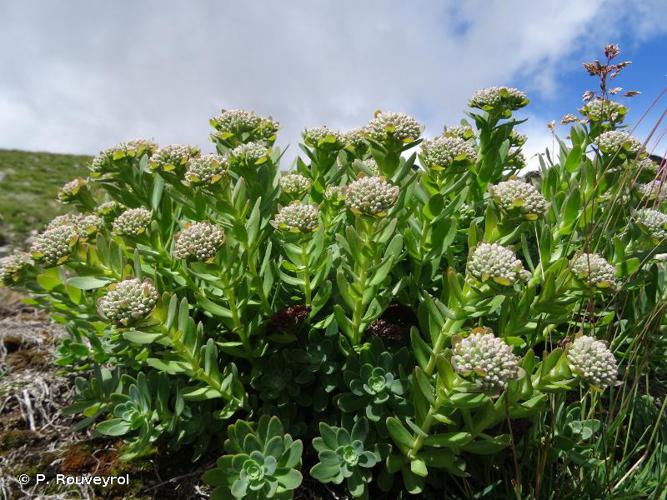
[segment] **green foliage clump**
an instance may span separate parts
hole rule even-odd
[[[664,419],[667,280],[664,202],[658,168],[650,165],[640,142],[622,129],[623,107],[593,103],[581,109],[585,119],[569,118],[568,141],[556,137],[558,153],[542,155],[538,174],[523,175],[525,137],[515,129],[524,121],[514,116],[529,102],[523,91],[495,86],[472,96],[467,120],[422,143],[423,126],[403,113],[378,112],[365,127],[344,133],[324,127],[305,129],[301,155],[289,173],[280,173],[281,150],[275,146],[278,122],[243,110],[224,111],[211,120],[216,154],[202,156],[197,148],[178,145],[159,148],[149,141],[130,141],[105,150],[91,162],[90,178],[67,184],[60,197],[78,212],[54,220],[32,243],[32,257],[21,251],[0,262],[2,282],[31,293],[30,303],[46,309],[68,329],[56,362],[77,377],[77,401],[68,411],[83,416],[78,425],[125,440],[125,460],[162,451],[201,458],[207,452],[223,454],[216,467],[204,475],[216,498],[292,498],[305,476],[344,496],[401,498],[446,491],[453,497],[546,498],[552,490],[567,498],[640,497],[665,487],[667,429]],[[606,78],[624,67],[611,45],[605,62],[586,66],[601,79],[601,93],[586,96],[608,102]]]

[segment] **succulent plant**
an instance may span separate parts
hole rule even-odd
[[[319,214],[319,210],[316,206],[308,204],[304,204],[297,201],[283,207],[279,211],[274,217],[272,223],[278,230],[296,233],[309,233],[314,231],[320,226]]]
[[[288,499],[293,497],[294,491],[302,482],[300,470],[303,446],[301,440],[293,440],[289,434],[284,434],[283,426],[278,418],[263,415],[256,424],[240,420],[228,427],[225,449],[228,454],[222,456],[217,462],[217,466],[204,474],[203,479],[214,488],[211,498],[215,500],[234,498],[251,500],[276,499]]]
[[[79,238],[77,230],[73,225],[66,224],[48,228],[42,233],[35,237],[31,245],[31,250],[32,258],[38,263],[46,267],[50,267],[60,265],[68,260]]]
[[[227,163],[225,158],[216,154],[210,154],[192,158],[189,162],[184,177],[184,181],[187,185],[194,186],[203,186],[210,187],[223,179],[226,173]]]
[[[465,338],[455,337],[452,341],[452,354],[451,363],[453,368],[464,377],[471,377],[485,391],[499,392],[505,389],[509,381],[516,378],[519,374],[519,360],[512,352],[512,348],[500,338],[494,336],[492,330],[485,328],[476,328]]]
[[[605,343],[589,336],[583,335],[576,338],[568,348],[567,354],[567,358],[570,368],[578,377],[597,388],[602,389],[615,384],[617,377],[617,364],[614,356]]]
[[[21,251],[14,251],[14,252],[4,257],[0,258],[0,284],[7,286],[13,285],[19,281],[23,272],[32,265],[32,260],[29,253]]]
[[[311,468],[310,475],[322,483],[340,484],[345,481],[351,495],[356,498],[360,497],[368,498],[367,486],[372,480],[372,468],[382,460],[377,447],[367,442],[369,431],[368,421],[361,417],[353,426],[351,432],[342,427],[330,426],[324,422],[319,422],[320,436],[313,439],[313,447],[317,450],[319,462]]]
[[[107,293],[98,302],[98,310],[101,316],[118,325],[125,327],[148,316],[154,308],[158,299],[158,292],[150,281],[141,281],[135,278],[131,278],[108,286]]]
[[[529,101],[525,93],[515,88],[500,86],[496,86],[486,88],[476,91],[470,99],[468,105],[473,108],[477,108],[490,112],[496,112],[506,116],[513,111],[517,110],[527,105]]]
[[[354,213],[363,215],[380,217],[386,214],[389,209],[395,204],[399,194],[399,188],[386,181],[381,177],[363,177],[351,183],[345,188],[345,205]]]
[[[214,258],[218,250],[225,241],[225,236],[223,231],[220,227],[205,221],[201,222],[186,223],[182,231],[175,237],[174,256],[179,259],[191,259],[204,262],[209,261]]]
[[[143,234],[146,230],[150,223],[152,218],[152,213],[148,210],[144,208],[135,208],[131,209],[128,209],[123,212],[113,221],[112,226],[113,231],[115,234],[127,236],[137,236]]]
[[[468,140],[453,136],[441,136],[431,140],[425,140],[422,144],[422,157],[424,162],[424,166],[432,170],[446,170],[451,167],[460,166],[466,167],[474,164],[477,160],[477,152],[473,144]]]
[[[475,278],[483,283],[491,280],[499,285],[505,286],[509,286],[521,281],[525,281],[529,276],[522,263],[511,249],[502,246],[498,244],[480,243],[473,252],[468,261],[467,268],[469,273]]]
[[[369,137],[375,141],[380,142],[385,142],[389,140],[393,140],[404,143],[409,143],[415,141],[420,137],[424,127],[418,123],[416,119],[404,113],[388,112],[377,111],[374,119],[369,122],[366,130]]]
[[[604,289],[608,288],[615,289],[618,285],[615,275],[616,273],[614,266],[608,263],[606,259],[597,253],[581,253],[573,258],[570,264],[570,268],[575,276],[589,286]]]
[[[280,181],[280,185],[283,192],[292,196],[300,196],[306,193],[311,188],[311,181],[306,177],[297,173],[292,173],[281,176]]]
[[[180,172],[184,169],[191,159],[199,157],[201,154],[200,148],[194,146],[173,144],[161,147],[151,157],[148,166],[152,171],[171,172]]]
[[[382,340],[375,337],[358,354],[348,357],[343,369],[343,376],[344,382],[349,391],[341,394],[337,400],[338,407],[344,412],[354,412],[363,411],[368,419],[373,422],[377,422],[389,412],[401,412],[406,403],[404,398],[407,388],[407,376],[404,370],[409,356],[407,350],[403,348],[393,353],[385,350]]]
[[[544,197],[532,184],[515,179],[511,179],[489,187],[489,191],[497,204],[504,212],[508,213],[519,212],[520,215],[528,220],[535,220],[546,211],[548,204]]]

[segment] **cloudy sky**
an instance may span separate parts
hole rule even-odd
[[[580,61],[598,57],[605,43],[620,42],[624,57],[634,62],[617,84],[644,92],[632,101],[630,121],[637,122],[667,84],[667,3],[663,0],[567,0],[367,1],[335,0],[236,1],[26,0],[0,3],[0,147],[90,154],[120,141],[140,137],[152,138],[161,143],[192,143],[209,152],[208,119],[222,108],[248,108],[281,121],[280,143],[294,152],[302,128],[324,124],[343,129],[365,124],[376,109],[408,112],[427,125],[426,135],[437,135],[444,125],[460,121],[468,96],[476,89],[498,83],[524,88],[533,102],[523,115],[530,119],[522,128],[529,135],[528,152],[538,151],[551,141],[545,123],[577,108],[582,91],[594,83],[581,69]],[[637,130],[645,135],[667,102],[665,95]]]

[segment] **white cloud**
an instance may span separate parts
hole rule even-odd
[[[208,150],[208,118],[222,107],[244,107],[275,116],[282,124],[281,144],[292,143],[292,155],[302,127],[324,124],[344,128],[362,125],[377,108],[410,112],[427,124],[427,135],[437,134],[445,123],[458,122],[472,90],[521,78],[531,92],[555,92],[554,71],[560,61],[577,49],[577,44],[592,37],[602,44],[627,10],[619,0],[484,1],[453,2],[427,1],[333,1],[245,2],[91,1],[51,2],[5,2],[0,20],[0,65],[7,70],[0,84],[0,147],[91,153],[119,141],[135,137],[151,137],[161,143],[184,142],[197,144]],[[654,25],[655,9],[634,9],[638,30]],[[651,0],[657,10],[666,8]]]

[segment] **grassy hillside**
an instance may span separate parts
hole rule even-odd
[[[0,245],[20,245],[32,229],[39,229],[55,215],[62,212],[64,208],[55,199],[59,189],[66,182],[77,176],[86,176],[87,165],[91,158],[87,156],[83,156],[9,150],[0,150]]]

